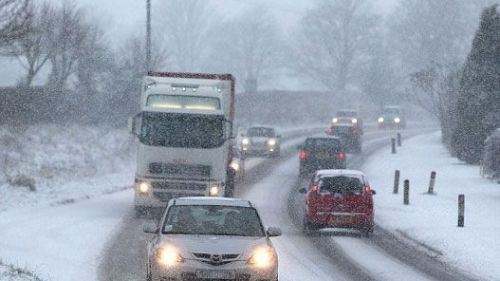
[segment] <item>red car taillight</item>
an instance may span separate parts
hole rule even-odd
[[[367,193],[371,193],[371,187],[368,185],[364,187],[364,192]]]
[[[331,128],[328,128],[327,133],[330,135],[332,135],[334,131],[333,127],[329,127]]]
[[[309,153],[303,150],[302,150],[299,155],[300,159],[301,160],[305,160],[309,157]]]
[[[345,160],[345,153],[343,152],[338,152],[337,155],[338,160],[343,161]]]

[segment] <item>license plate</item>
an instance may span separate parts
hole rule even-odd
[[[319,152],[316,157],[318,159],[327,159],[328,157],[328,153],[326,152]]]
[[[196,273],[197,277],[205,279],[235,279],[235,272],[230,270],[197,270]]]
[[[351,216],[330,216],[329,221],[330,224],[348,224],[353,222],[351,221],[353,221]]]

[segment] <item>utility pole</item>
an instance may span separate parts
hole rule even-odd
[[[151,0],[146,0],[147,11],[146,28],[146,74],[150,71],[151,63]]]

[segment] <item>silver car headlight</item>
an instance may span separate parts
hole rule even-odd
[[[400,123],[401,121],[402,120],[398,117],[395,117],[394,120],[395,123]]]
[[[270,146],[275,146],[277,143],[276,139],[272,138],[268,140],[267,144]]]
[[[150,192],[152,188],[151,183],[146,181],[140,181],[136,183],[137,189],[137,191],[141,194],[146,194]]]
[[[245,145],[251,144],[250,143],[250,139],[248,138],[243,138],[242,140],[242,144]]]
[[[384,122],[384,118],[383,117],[379,117],[378,119],[378,123],[383,123]]]
[[[169,267],[174,266],[179,263],[184,262],[184,258],[181,255],[179,250],[175,247],[171,245],[166,245],[156,249],[155,256],[157,263],[164,266]]]
[[[250,258],[249,257],[248,263],[258,268],[268,268],[274,265],[276,260],[276,257],[275,252],[271,247],[267,246],[263,246],[256,248],[252,253],[252,254]]]

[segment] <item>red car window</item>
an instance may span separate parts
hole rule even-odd
[[[363,182],[358,178],[354,177],[342,176],[337,176],[335,177],[328,177],[322,178],[319,182],[319,189],[320,193],[343,194],[362,194],[364,186]]]

